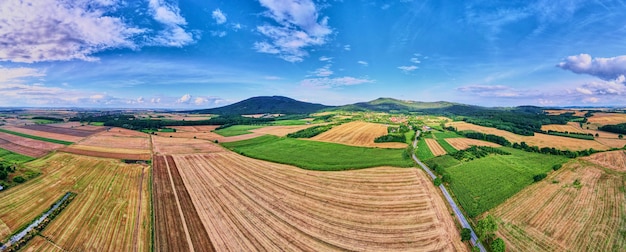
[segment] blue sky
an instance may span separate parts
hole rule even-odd
[[[583,106],[626,105],[626,1],[541,0],[537,1],[437,1],[409,0],[385,1],[280,0],[188,1],[153,0],[138,1],[108,0],[11,0],[0,3],[0,106],[155,108],[207,108],[225,105],[253,96],[282,95],[305,101],[334,105],[340,105],[386,97],[422,101],[449,101],[488,106],[538,105],[543,106]]]

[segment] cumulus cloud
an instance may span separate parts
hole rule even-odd
[[[403,71],[403,72],[407,74],[412,72],[419,68],[420,67],[418,67],[414,65],[409,65],[411,66],[400,66],[397,68]]]
[[[34,0],[32,1],[0,1],[0,23],[2,27],[0,31],[0,61],[6,61],[30,63],[48,61],[61,61],[76,60],[95,61],[94,53],[110,49],[123,48],[137,49],[145,45],[164,46],[180,46],[193,42],[192,36],[181,27],[186,24],[185,19],[179,14],[178,6],[157,0],[150,0],[149,5],[150,13],[154,20],[164,25],[164,30],[154,30],[129,23],[128,19],[113,16],[109,13],[125,6],[122,1],[57,0]]]
[[[189,94],[186,94],[184,95],[177,100],[176,103],[180,103],[185,104],[190,102],[192,98],[193,97]]]
[[[565,70],[568,70],[578,74],[586,74],[594,76],[604,80],[613,80],[618,78],[621,76],[626,76],[626,55],[608,58],[592,58],[592,56],[588,54],[580,54],[567,57],[564,61],[560,62],[557,66]]]
[[[218,24],[223,24],[227,21],[226,14],[225,14],[218,8],[212,12],[212,17],[216,22]]]
[[[308,54],[305,48],[326,44],[327,36],[333,32],[328,25],[328,17],[319,17],[318,9],[312,0],[259,0],[262,6],[268,9],[264,14],[268,17],[275,21],[277,25],[272,25],[268,24],[257,26],[257,31],[269,39],[269,42],[265,41],[255,43],[253,48],[259,52],[264,53],[275,54],[286,61],[293,62],[301,62]]]
[[[317,78],[312,78],[306,79],[300,82],[301,86],[307,87],[318,88],[331,88],[345,86],[349,86],[362,84],[367,83],[373,83],[374,81],[367,78],[357,78],[346,76],[347,77],[327,78],[329,77]]]
[[[363,65],[364,66],[368,66],[369,65],[368,62],[364,61],[357,61],[357,63]]]

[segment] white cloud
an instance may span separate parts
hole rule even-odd
[[[224,24],[227,20],[226,15],[218,8],[212,12],[212,17],[216,22],[218,24]]]
[[[368,62],[364,61],[357,61],[357,63],[363,65],[364,66],[368,66]]]
[[[0,65],[0,83],[23,83],[25,78],[42,77],[46,75],[45,72],[37,69],[21,67],[17,68],[5,68]]]
[[[607,81],[601,80],[588,83],[585,84],[581,87],[575,88],[578,92],[589,95],[593,94],[596,95],[616,95],[620,96],[622,95],[626,95],[626,76],[622,75],[615,79],[616,80],[611,80]]]
[[[560,62],[557,66],[563,69],[571,71],[575,73],[592,75],[605,80],[613,80],[625,75],[626,75],[626,55],[608,58],[592,58],[592,56],[588,54],[578,54],[580,55],[569,56],[564,61]]]
[[[598,103],[600,100],[596,97],[589,97],[582,100],[584,101],[582,102],[587,103]]]
[[[408,74],[409,73],[419,68],[420,67],[418,67],[414,65],[409,65],[411,66],[402,66],[396,67],[399,69],[403,71],[403,72]]]
[[[215,37],[223,37],[227,35],[227,32],[225,31],[211,31],[211,35]]]
[[[344,45],[344,50],[346,51],[350,51],[351,49],[351,45]]]
[[[165,29],[161,31],[151,40],[153,45],[163,45],[176,47],[180,47],[194,42],[193,35],[189,32],[185,31],[183,28],[187,23],[185,19],[181,16],[179,7],[168,3],[164,0],[150,0],[149,5],[153,18],[165,26]]]
[[[257,31],[268,38],[271,42],[256,42],[254,47],[258,52],[276,54],[281,58],[290,62],[301,62],[308,54],[305,48],[326,44],[327,36],[333,32],[328,25],[328,17],[319,18],[318,9],[313,1],[309,0],[259,0],[262,6],[269,10],[263,14],[275,21],[279,25],[271,25],[269,24],[257,26]],[[268,46],[259,47],[260,43],[270,45],[273,50],[259,50]]]
[[[263,77],[264,79],[269,80],[279,80],[283,79],[283,78],[276,76],[267,76]]]
[[[241,29],[244,27],[239,23],[234,23],[236,24],[232,24],[233,31],[234,30],[236,31]]]
[[[315,78],[305,79],[299,83],[301,86],[315,88],[331,88],[345,86],[349,86],[362,84],[367,83],[373,83],[374,81],[367,78],[357,78],[346,76],[347,77],[330,78],[326,77],[320,78]]]
[[[314,75],[320,77],[326,77],[332,75],[334,72],[329,68],[333,65],[328,64],[324,66],[320,68],[319,68],[314,71],[313,72]]]
[[[155,104],[157,104],[161,102],[161,98],[154,97],[150,99],[150,103]]]
[[[259,52],[271,54],[278,54],[281,52],[277,48],[270,44],[266,42],[255,42],[253,48]]]
[[[177,100],[176,103],[189,103],[191,100],[192,96],[190,94],[186,94],[184,95]]]
[[[516,90],[510,87],[502,85],[467,85],[469,86],[464,86],[457,88],[457,90],[465,93],[469,93],[483,97],[507,97],[509,98],[514,97],[518,97],[527,95],[531,95],[531,92],[525,91]]]
[[[420,58],[414,57],[410,59],[411,62],[415,64],[419,64],[422,62],[418,59]]]
[[[321,61],[330,61],[334,58],[330,57],[322,56],[318,59]]]
[[[582,94],[591,95],[593,92],[591,90],[584,88],[578,87],[577,86],[576,91]]]

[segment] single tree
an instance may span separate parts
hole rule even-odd
[[[481,240],[491,240],[493,237],[495,232],[497,231],[498,227],[497,223],[494,217],[490,215],[488,215],[483,219],[478,221],[476,228],[476,232],[478,236]]]
[[[461,231],[460,236],[461,234],[461,240],[464,241],[469,241],[471,238],[471,230],[467,228],[463,228]]]
[[[623,135],[621,134],[619,134],[618,137],[619,139],[623,139]]]
[[[504,241],[500,238],[496,238],[491,244],[491,248],[493,252],[505,252],[506,249]]]
[[[435,181],[433,181],[435,186],[440,186],[442,182],[440,178],[438,177],[433,180]]]

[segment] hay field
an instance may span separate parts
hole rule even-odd
[[[447,153],[441,145],[434,139],[424,139],[428,147],[433,154],[433,155],[438,156],[444,155],[447,154]]]
[[[497,147],[501,147],[500,145],[493,143],[485,141],[475,139],[465,138],[445,138],[447,139],[443,139],[448,142],[451,146],[458,150],[464,150],[471,147],[472,146],[482,146]]]
[[[117,160],[97,158],[62,153],[58,153],[49,157],[28,163],[30,167],[41,170],[43,174],[19,186],[0,192],[0,220],[12,231],[28,223],[44,211],[65,192],[70,191],[77,193],[77,197],[41,233],[50,240],[46,243],[38,242],[29,243],[24,250],[39,251],[50,247],[50,243],[67,251],[96,251],[100,250],[119,251],[149,251],[151,233],[149,185],[149,166],[122,163]],[[3,234],[0,239],[4,239],[8,236]]]
[[[626,114],[614,113],[594,113],[589,119],[588,117],[588,122],[594,124],[601,125],[626,123]]]
[[[558,149],[581,150],[592,148],[598,150],[606,150],[612,148],[594,140],[587,140],[556,136],[538,133],[533,136],[525,136],[519,135],[506,131],[493,128],[476,125],[464,122],[452,122],[445,125],[455,127],[458,131],[465,130],[470,130],[488,134],[492,134],[504,137],[511,142],[518,142],[516,143],[525,142],[531,146],[538,146],[539,148],[546,147],[553,147]]]
[[[374,143],[374,139],[387,134],[387,126],[382,124],[371,123],[359,121],[355,121],[347,123],[333,127],[334,128],[309,139],[324,142],[330,142],[354,146],[369,147],[392,148],[406,148],[408,144],[391,142],[387,143]]]
[[[466,251],[467,247],[460,242],[459,232],[456,228],[450,214],[431,181],[420,170],[385,167],[339,172],[323,172],[309,171],[290,166],[252,159],[230,152],[219,152],[207,154],[175,155],[165,157],[171,170],[174,166],[179,172],[183,183],[174,184],[180,193],[179,186],[184,186],[189,195],[213,246],[218,250],[246,251],[261,250],[275,251],[280,250],[333,251],[340,250],[361,250],[365,248],[378,251],[423,250]],[[195,244],[192,234],[186,235],[187,246]],[[187,220],[189,215],[179,212],[178,217]],[[195,230],[191,222],[187,222],[187,231]],[[166,203],[187,205],[179,199],[179,203],[170,200]],[[156,237],[162,235],[157,228]]]
[[[624,192],[624,173],[619,173],[608,171],[603,167],[581,159],[577,159],[570,162],[540,182],[531,185],[492,211],[490,213],[500,220],[498,236],[503,237],[508,251],[626,251],[626,238],[623,233],[626,228],[626,208],[626,196]],[[580,185],[576,186],[575,181],[579,181]]]

